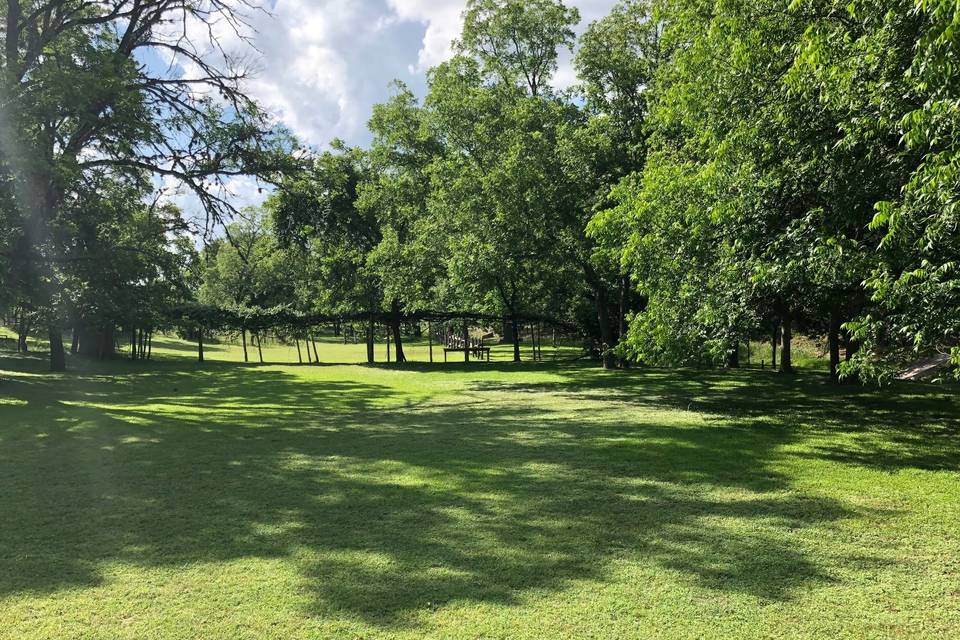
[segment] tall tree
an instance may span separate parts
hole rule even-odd
[[[215,24],[228,25],[245,37],[244,1],[216,0],[7,0],[2,7],[4,29],[0,65],[0,167],[4,177],[5,200],[20,219],[20,236],[13,249],[20,274],[11,277],[19,282],[38,277],[49,285],[34,289],[39,303],[47,307],[52,369],[65,368],[61,333],[63,316],[58,304],[58,264],[64,256],[52,233],[58,217],[70,212],[66,202],[77,185],[102,172],[141,178],[144,174],[176,180],[190,189],[204,206],[211,220],[223,219],[234,210],[222,189],[231,175],[252,174],[267,178],[288,159],[289,142],[274,130],[267,115],[242,92],[245,68],[221,52],[213,36]],[[153,55],[170,64],[144,64]],[[190,38],[194,33],[211,33],[208,40]]]

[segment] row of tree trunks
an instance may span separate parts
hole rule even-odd
[[[150,360],[152,356],[152,330],[134,327],[131,330],[131,360]]]
[[[72,353],[99,359],[108,359],[116,356],[116,329],[112,326],[91,326],[82,323],[74,326],[74,333],[71,348]],[[134,330],[133,344],[137,342],[136,330]]]

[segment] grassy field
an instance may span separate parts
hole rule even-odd
[[[71,361],[67,374],[46,374],[43,356],[0,355],[0,637],[7,638],[751,638],[960,638],[960,389],[903,385],[889,389],[832,389],[815,372],[788,379],[766,371],[710,372],[647,370],[608,373],[562,358],[551,362],[389,366],[239,365],[236,347],[212,348],[210,363],[195,363],[191,346],[169,339],[155,343],[155,363]],[[364,346],[323,344],[321,360],[361,360]]]

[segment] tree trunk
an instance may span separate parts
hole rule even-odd
[[[399,300],[393,300],[391,307],[391,327],[394,341],[396,357],[396,362],[401,364],[406,362],[402,341],[400,315],[400,305]]]
[[[303,364],[302,352],[301,350],[299,338],[295,338],[295,341],[298,354],[298,362],[299,364]]]
[[[615,346],[615,338],[611,326],[611,322],[609,316],[607,292],[605,288],[602,284],[594,285],[594,297],[601,338],[601,356],[604,369],[612,369],[616,368],[616,359],[613,350]]]
[[[429,356],[429,362],[433,364],[433,339],[432,324],[428,319],[428,324],[427,328]]]
[[[464,357],[464,362],[468,363],[470,359],[470,344],[469,327],[469,323],[464,319],[463,337]]]
[[[49,326],[49,332],[50,354],[50,370],[56,372],[61,372],[66,370],[66,362],[62,334],[60,328],[56,326]]]
[[[198,359],[200,363],[204,362],[204,355],[203,332],[203,327],[199,328],[197,333],[198,339]]]
[[[789,313],[784,316],[782,323],[782,343],[780,365],[779,371],[782,373],[793,373],[791,348],[792,344],[792,319]]]
[[[247,339],[247,333],[245,327],[241,329],[242,336],[242,340],[244,360],[245,364],[249,362],[248,354]]]
[[[513,362],[521,362],[520,342],[519,321],[515,313],[511,318],[511,327],[513,347]]]
[[[320,362],[317,349],[316,342],[311,334],[310,338],[313,349],[314,358],[315,364],[319,365]]]
[[[80,333],[77,326],[73,326],[72,335],[71,348],[70,350],[73,355],[77,354],[79,349],[79,345]]]
[[[831,309],[829,322],[828,337],[830,368],[830,379],[835,384],[839,382],[840,350],[840,336],[841,322],[839,312],[835,309]]]
[[[621,277],[620,288],[620,293],[618,339],[618,343],[626,335],[628,328],[626,316],[627,316],[629,300],[630,278],[629,274]]]
[[[726,364],[728,368],[739,368],[740,364],[739,353],[739,341],[734,341],[727,351],[727,362]]]
[[[131,333],[130,338],[131,350],[130,359],[134,361],[137,359],[137,330],[135,326],[131,326]]]
[[[536,331],[535,326],[532,322],[530,325],[531,349],[532,361],[538,361],[537,350]]]
[[[147,359],[149,362],[152,358],[152,329],[148,332],[147,341]]]
[[[262,350],[261,337],[259,330],[255,334],[258,351],[259,358],[260,364],[263,364],[264,362]]]
[[[772,348],[772,355],[771,368],[776,370],[777,366],[777,345],[779,334],[779,326],[775,325],[773,330],[771,342]]]
[[[859,350],[860,346],[856,339],[855,341],[849,331],[844,331],[845,353],[845,359],[848,363]]]
[[[368,321],[366,336],[367,363],[372,365],[375,361],[375,346],[374,342],[375,324],[374,317],[371,315]]]

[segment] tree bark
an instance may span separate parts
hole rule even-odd
[[[62,335],[59,326],[49,326],[49,332],[50,354],[50,370],[56,372],[61,372],[66,370],[66,361]]]
[[[260,365],[264,363],[261,340],[260,332],[258,330],[255,334],[257,345]]]
[[[299,338],[295,338],[295,341],[298,354],[298,362],[299,364],[303,364],[302,352],[301,350]]]
[[[242,336],[242,340],[244,360],[245,364],[249,362],[248,354],[247,341],[247,333],[245,327],[241,329]]]
[[[203,327],[199,328],[197,333],[198,337],[198,359],[200,363],[204,362],[204,355],[203,332]]]
[[[396,357],[396,362],[401,364],[406,362],[402,341],[400,314],[400,305],[399,300],[393,300],[391,306],[391,327],[394,341]]]

